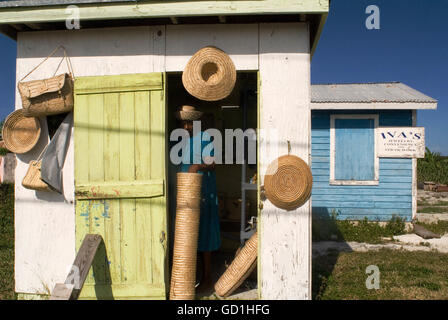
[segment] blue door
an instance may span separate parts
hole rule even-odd
[[[375,119],[335,119],[335,180],[345,180],[370,181],[375,179],[374,121]]]

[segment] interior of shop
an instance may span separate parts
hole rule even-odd
[[[236,157],[237,153],[234,148],[232,164],[216,164],[215,169],[218,200],[221,242],[220,250],[212,253],[212,271],[214,284],[218,279],[232,261],[237,251],[250,236],[256,227],[257,207],[257,163],[249,164],[238,164]],[[257,72],[238,72],[236,83],[231,95],[220,101],[210,102],[197,99],[189,94],[184,88],[182,81],[182,73],[167,73],[167,141],[169,149],[178,141],[170,141],[170,135],[173,130],[180,127],[180,121],[176,119],[175,112],[183,105],[190,105],[203,112],[201,119],[201,131],[213,128],[220,130],[222,137],[222,158],[225,163],[225,129],[252,129],[257,130],[258,117]],[[176,205],[176,174],[180,168],[169,160],[168,169],[168,195],[170,247],[169,257],[172,258]],[[242,285],[238,291],[256,289],[256,269]],[[200,282],[201,268],[201,260],[198,254],[197,273],[197,282]],[[245,145],[244,160],[248,163],[248,143],[246,139]],[[242,207],[246,208],[243,212]]]

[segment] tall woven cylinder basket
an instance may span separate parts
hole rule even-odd
[[[172,273],[170,287],[170,300],[191,300],[195,298],[196,264],[199,227],[202,175],[197,173],[177,173],[177,198],[175,230]]]

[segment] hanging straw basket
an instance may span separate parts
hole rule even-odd
[[[305,203],[311,195],[312,183],[312,174],[310,168],[303,160],[296,156],[290,155],[286,155],[280,157],[269,165],[264,181],[264,187],[266,196],[276,207],[287,210],[293,210],[299,207]]]
[[[257,232],[255,232],[238,254],[215,285],[215,290],[218,295],[222,297],[226,297],[233,293],[244,281],[252,272],[255,268],[257,263],[257,251],[258,239]]]
[[[28,170],[22,182],[22,186],[27,189],[39,191],[51,191],[51,190],[47,184],[41,180],[41,160],[36,160],[38,161],[32,161],[30,162]]]
[[[18,154],[26,153],[32,149],[37,143],[40,137],[41,129],[39,119],[34,117],[24,117],[22,108],[10,114],[5,121],[2,131],[2,135],[6,148],[12,152]]]
[[[207,101],[217,101],[226,98],[233,90],[236,80],[236,71],[234,63],[225,52],[215,47],[208,46],[201,49],[192,56],[187,64],[183,72],[182,77],[183,84],[185,88],[190,94],[199,99]]]
[[[21,97],[23,110],[23,115],[27,117],[52,115],[59,114],[71,111],[74,106],[74,90],[73,69],[70,60],[64,47],[58,46],[41,62],[26,75],[22,78],[18,84],[18,89]],[[57,67],[53,77],[45,79],[24,82],[23,80],[36,70],[60,49],[63,50],[64,56]],[[64,73],[56,76],[56,74],[63,60],[66,60],[67,66],[69,73]]]
[[[17,85],[21,96],[24,113],[25,116],[40,116],[53,115],[68,112],[72,110],[74,105],[73,82],[71,75],[67,74],[62,74],[51,78],[26,82],[21,82]]]
[[[177,173],[177,205],[176,210],[175,233],[173,256],[173,263],[170,290],[170,300],[191,300],[195,298],[196,266],[199,227],[200,211],[202,174],[194,173]]]

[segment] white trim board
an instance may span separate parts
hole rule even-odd
[[[364,115],[356,114],[331,114],[330,117],[330,176],[329,185],[379,185],[379,158],[377,155],[377,143],[376,130],[379,124],[379,114],[362,114]],[[335,180],[335,119],[374,119],[374,156],[375,154],[374,163],[374,180]]]
[[[407,102],[403,103],[392,103],[376,102],[372,103],[358,102],[354,102],[350,103],[346,102],[327,102],[323,103],[311,102],[311,110],[388,110],[386,109],[395,110],[415,110],[419,109],[436,110],[437,108],[437,103],[434,102],[422,103]]]
[[[415,219],[417,212],[417,160],[416,158],[412,158],[412,219]],[[417,126],[417,110],[413,110],[412,113],[412,126]]]

